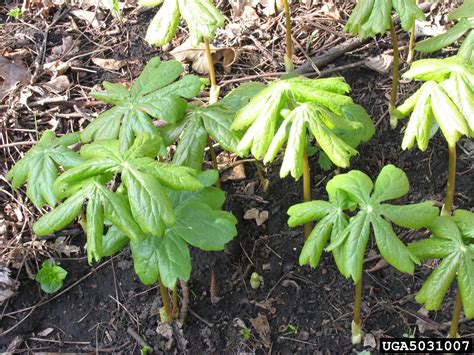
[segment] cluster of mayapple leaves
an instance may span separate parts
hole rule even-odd
[[[416,296],[416,301],[421,304],[428,310],[439,310],[443,299],[452,283],[456,278],[464,310],[464,315],[468,318],[474,318],[474,243],[474,213],[464,210],[456,210],[452,216],[440,216],[428,226],[432,233],[430,238],[421,240],[408,245],[409,250],[421,260],[436,259],[441,259],[437,267],[427,279]]]
[[[415,47],[417,51],[430,53],[444,48],[452,44],[465,36],[464,40],[458,51],[457,55],[463,58],[471,63],[471,65],[474,64],[474,1],[470,0],[466,0],[462,5],[450,13],[448,17],[448,21],[458,20],[458,23],[444,33],[422,41],[418,42]]]
[[[76,163],[53,181],[51,190],[55,201],[65,200],[55,208],[41,217],[33,226],[33,231],[39,236],[49,235],[69,225],[86,207],[82,221],[87,238],[87,252],[89,262],[98,261],[103,257],[115,253],[130,241],[136,273],[144,283],[149,284],[157,281],[159,276],[167,287],[173,287],[178,278],[188,281],[192,265],[187,244],[206,250],[221,250],[237,233],[235,227],[237,221],[230,213],[221,211],[225,196],[223,192],[211,186],[218,178],[217,172],[211,171],[199,174],[192,168],[160,162],[155,159],[163,147],[161,141],[147,133],[141,133],[134,141],[131,147],[122,153],[118,140],[100,140],[82,146]],[[21,160],[13,169],[10,177],[18,184],[22,180],[22,165],[31,163],[31,158],[27,156],[25,161]],[[44,136],[49,139],[52,133],[48,131]],[[114,186],[114,192],[106,186]],[[44,137],[39,144],[44,144]],[[78,154],[71,151],[72,156]],[[30,179],[36,178],[31,174]]]
[[[449,146],[454,146],[461,136],[474,137],[474,71],[471,65],[457,55],[444,59],[428,59],[415,61],[403,77],[424,81],[425,83],[410,97],[392,113],[394,120],[402,118],[412,112],[410,119],[407,125],[402,143],[402,149],[411,149],[416,141],[420,150],[426,150],[430,139],[434,134],[440,128]]]
[[[401,24],[403,29],[408,32],[412,26],[415,20],[423,21],[425,17],[424,13],[418,7],[413,0],[358,0],[357,4],[348,20],[344,29],[347,32],[358,36],[363,39],[370,37],[375,37],[375,35],[384,33],[390,28],[392,8],[396,11],[399,16]]]
[[[179,142],[173,157],[173,162],[179,165],[188,166],[200,171],[203,165],[204,151],[210,137],[220,144],[222,148],[228,151],[242,155],[238,149],[238,145],[243,136],[242,132],[236,131],[231,129],[232,123],[237,112],[249,102],[251,98],[264,88],[264,85],[259,83],[245,83],[233,90],[227,95],[215,104],[205,106],[196,104],[189,105],[187,113],[182,119],[175,123],[165,125],[158,130],[167,146],[177,141]]]
[[[145,39],[150,44],[159,46],[170,42],[176,32],[179,22],[180,15],[182,16],[186,23],[189,31],[189,35],[192,45],[196,46],[201,43],[204,39],[210,39],[214,38],[216,29],[224,25],[224,17],[214,5],[211,0],[139,0],[139,6],[144,7],[154,7],[163,4],[152,20],[148,28]]]
[[[361,106],[354,104],[351,98],[345,95],[350,91],[349,85],[340,77],[321,79],[308,79],[301,76],[288,79],[275,81],[252,98],[248,104],[238,112],[231,126],[233,130],[245,132],[237,147],[237,151],[244,155],[252,153],[254,157],[267,163],[273,161],[284,144],[287,143],[280,172],[280,177],[285,177],[290,173],[295,179],[299,179],[303,173],[303,159],[308,146],[308,132],[312,135],[321,149],[336,166],[343,167],[349,166],[351,156],[358,154],[354,148],[363,141],[368,141],[374,133],[375,129],[371,120]]]
[[[392,165],[387,165],[381,171],[374,184],[368,176],[360,171],[354,170],[344,174],[337,175],[328,182],[326,189],[329,197],[329,201],[319,200],[294,205],[287,211],[290,217],[288,223],[291,228],[313,221],[318,221],[303,247],[299,261],[301,265],[308,264],[312,267],[316,267],[319,263],[324,248],[332,253],[338,268],[345,277],[351,277],[356,284],[362,276],[364,255],[372,230],[375,242],[383,258],[391,265],[402,272],[413,274],[415,265],[420,262],[416,254],[406,247],[393,230],[392,223],[405,228],[416,229],[429,226],[432,221],[439,215],[439,211],[431,201],[404,205],[393,205],[386,202],[402,197],[409,192],[409,182],[405,173],[400,169]]]
[[[120,143],[120,151],[123,152],[131,146],[136,136],[142,133],[147,133],[156,136],[160,139],[158,130],[154,124],[153,119],[158,119],[170,123],[176,122],[183,117],[187,108],[187,100],[194,97],[202,90],[203,82],[196,75],[187,75],[180,78],[184,68],[181,63],[174,60],[162,62],[159,57],[155,57],[150,60],[132,86],[130,90],[120,84],[115,84],[103,81],[104,91],[96,91],[89,93],[93,98],[114,106],[102,113],[81,132],[81,139],[85,144],[94,140],[111,139],[118,139]]]

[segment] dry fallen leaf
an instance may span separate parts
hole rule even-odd
[[[388,54],[383,54],[376,56],[367,58],[365,62],[365,66],[373,70],[383,74],[388,73],[391,69],[393,61],[393,56]]]
[[[53,92],[59,94],[60,94],[66,91],[70,86],[70,82],[67,76],[63,75],[61,75],[57,77],[42,85],[50,92]]]
[[[250,320],[252,324],[252,325],[257,331],[259,335],[260,339],[265,347],[270,348],[272,344],[270,338],[271,329],[267,318],[264,314],[258,313],[258,317]]]
[[[74,10],[69,12],[71,13],[71,14],[80,19],[86,22],[92,26],[94,28],[99,28],[101,25],[101,21],[100,23],[96,16],[96,12],[83,10]]]
[[[224,182],[230,180],[236,181],[238,180],[242,180],[246,178],[245,171],[243,164],[235,164],[238,157],[236,154],[224,151],[218,155],[216,159],[217,160],[218,168],[221,173],[221,181]]]
[[[10,272],[11,272],[8,268],[4,266],[0,266],[0,304],[1,304],[6,300],[14,296],[18,287],[18,282],[10,278]]]
[[[47,57],[46,61],[47,63],[55,61],[60,59],[64,59],[64,57],[72,55],[79,52],[79,47],[80,41],[76,40],[71,36],[67,36],[62,39],[62,44],[54,47],[51,50],[51,54]]]
[[[374,349],[376,349],[377,345],[376,339],[372,333],[367,333],[365,336],[363,346],[366,347],[370,347]]]
[[[105,69],[110,70],[118,70],[125,66],[127,63],[127,61],[123,60],[110,59],[100,58],[91,58],[92,62],[98,66]]]
[[[51,334],[54,330],[54,328],[50,328],[52,327],[48,328],[47,328],[42,331],[40,331],[37,335],[41,337],[46,337]]]
[[[187,61],[191,61],[193,70],[200,74],[209,74],[209,69],[207,59],[205,53],[205,48],[203,43],[197,47],[193,47],[189,39],[188,39],[179,46],[172,50],[170,53],[175,59],[182,62]],[[211,51],[214,64],[215,64],[221,61],[224,67],[224,71],[229,72],[232,64],[234,63],[238,56],[238,52],[232,48],[217,48],[211,45]]]
[[[255,208],[246,211],[243,218],[247,220],[255,219],[257,226],[259,226],[263,224],[267,221],[269,217],[269,213],[265,210],[261,211]]]
[[[15,89],[18,84],[25,84],[29,83],[30,79],[30,73],[28,69],[25,65],[21,60],[14,60],[12,61],[4,57],[0,57],[0,100],[3,100],[9,93]]]

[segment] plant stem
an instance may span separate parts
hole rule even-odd
[[[310,170],[308,157],[307,152],[305,147],[305,149],[303,159],[304,170],[303,171],[303,196],[304,202],[308,202],[311,201],[311,187]],[[307,239],[311,233],[312,227],[311,223],[309,222],[304,225],[304,233],[305,239]]]
[[[158,282],[163,305],[163,308],[168,319],[171,320],[172,318],[170,299],[169,295],[168,290],[164,285],[161,280],[161,276],[158,276]]]
[[[290,8],[289,10],[288,0],[283,0],[284,9],[285,15],[286,39],[286,53],[284,62],[285,66],[286,72],[292,72],[294,69],[294,65],[292,59],[293,54],[292,39],[291,17]]]
[[[362,322],[361,321],[361,311],[362,291],[362,275],[359,281],[355,284],[354,305],[354,315],[353,319],[356,324],[360,326]]]
[[[452,320],[451,323],[449,335],[448,337],[451,338],[458,338],[458,327],[460,316],[462,305],[461,292],[460,294],[459,288],[457,288],[456,295],[455,303],[454,307]]]
[[[399,75],[399,57],[398,40],[393,20],[390,20],[390,27],[391,39],[393,50],[393,56],[392,81],[392,86],[389,105],[389,112],[391,113],[395,108],[397,96]],[[393,129],[396,126],[397,120],[393,120],[391,119],[390,123]]]
[[[208,145],[212,161],[212,165],[214,170],[218,171],[218,166],[216,153],[214,149],[212,141],[210,137],[208,137]],[[215,184],[216,187],[218,188],[222,187],[220,185],[220,179],[218,179]]]
[[[444,205],[442,210],[441,215],[446,216],[451,216],[453,208],[455,187],[456,169],[456,146],[455,144],[452,146],[448,146],[449,161],[448,164],[448,177],[446,197]]]
[[[207,57],[209,72],[209,76],[211,84],[210,93],[209,104],[213,104],[217,102],[218,101],[219,93],[219,88],[217,85],[214,66],[214,63],[211,51],[209,42],[207,38],[205,38],[204,41],[206,57]]]
[[[407,63],[410,64],[411,64],[414,58],[414,49],[415,31],[415,27],[416,19],[414,19],[411,27],[409,45],[408,50]],[[417,7],[418,5],[418,0],[413,0],[413,1]]]
[[[177,281],[173,289],[172,304],[172,315],[175,319],[178,313],[178,302],[177,285]]]

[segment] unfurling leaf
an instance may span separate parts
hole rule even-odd
[[[67,275],[67,271],[50,260],[45,260],[42,265],[36,276],[36,281],[39,282],[42,290],[47,293],[52,293],[56,292],[63,286],[63,282]]]

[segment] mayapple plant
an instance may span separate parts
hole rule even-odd
[[[382,169],[374,184],[367,175],[360,171],[354,170],[344,174],[337,175],[329,181],[326,187],[330,201],[318,200],[295,205],[287,211],[290,217],[288,223],[291,228],[315,220],[319,221],[306,241],[300,256],[300,265],[309,264],[312,268],[317,266],[324,248],[332,252],[339,270],[344,277],[351,277],[355,285],[354,318],[352,324],[352,340],[354,344],[359,343],[363,338],[361,317],[360,313],[362,292],[363,260],[371,232],[382,257],[399,271],[414,274],[414,265],[419,263],[417,256],[408,249],[394,232],[392,223],[404,228],[417,229],[428,226],[438,215],[439,211],[430,201],[404,205],[393,205],[386,202],[402,197],[409,192],[409,182],[405,173],[400,169],[392,165],[387,165]]]
[[[452,213],[455,184],[456,158],[456,144],[461,136],[474,137],[474,69],[462,58],[456,56],[443,59],[427,59],[414,62],[410,70],[402,76],[426,82],[418,90],[393,112],[392,119],[396,120],[412,113],[406,128],[402,144],[402,149],[408,149],[413,147],[416,141],[419,149],[423,151],[427,149],[430,138],[440,128],[448,144],[449,162],[447,194],[443,211],[448,215]]]
[[[421,21],[425,19],[425,15],[413,0],[358,0],[357,4],[348,20],[344,29],[347,32],[358,36],[362,39],[369,37],[374,37],[379,34],[381,35],[390,29],[394,60],[393,64],[392,79],[392,87],[389,108],[390,113],[395,107],[398,88],[399,64],[399,58],[398,41],[394,24],[391,17],[393,8],[399,16],[402,28],[407,32],[413,29],[413,25],[416,19]]]
[[[456,210],[452,216],[443,216],[439,217],[427,227],[433,232],[430,238],[421,240],[408,245],[409,250],[421,260],[436,259],[442,259],[438,266],[424,283],[422,287],[416,296],[416,301],[424,305],[427,310],[439,310],[443,299],[452,283],[456,278],[458,289],[449,336],[453,338],[458,337],[458,327],[460,310],[463,306],[465,317],[474,318],[474,243],[474,213],[464,210]]]
[[[183,72],[183,65],[175,60],[163,62],[157,57],[150,60],[132,86],[130,90],[122,85],[103,81],[104,91],[95,91],[90,93],[91,97],[114,106],[103,112],[81,132],[81,139],[85,144],[94,140],[111,139],[118,139],[120,143],[120,150],[123,152],[129,148],[138,134],[148,133],[159,138],[158,130],[153,123],[153,118],[172,123],[176,122],[184,116],[187,108],[187,100],[195,97],[201,90],[203,83],[197,76],[187,75],[177,80]]]
[[[430,53],[444,48],[459,40],[464,36],[464,40],[459,49],[457,55],[463,58],[472,64],[474,64],[474,0],[465,0],[461,6],[451,12],[448,17],[448,21],[458,20],[457,24],[444,33],[422,41],[418,42],[415,47],[416,50],[421,52]]]
[[[374,133],[374,125],[363,108],[354,104],[351,98],[345,94],[350,91],[349,85],[340,77],[321,79],[307,79],[302,76],[273,82],[251,99],[249,104],[238,112],[232,125],[232,129],[246,132],[236,149],[244,154],[252,153],[256,159],[271,162],[275,159],[281,147],[287,142],[280,174],[281,178],[291,174],[297,181],[303,174],[304,200],[310,201],[310,176],[307,149],[309,142],[309,137],[313,136],[321,149],[336,166],[348,168],[351,156],[357,154],[355,148],[360,142],[369,140]],[[307,226],[304,235],[309,236]]]

